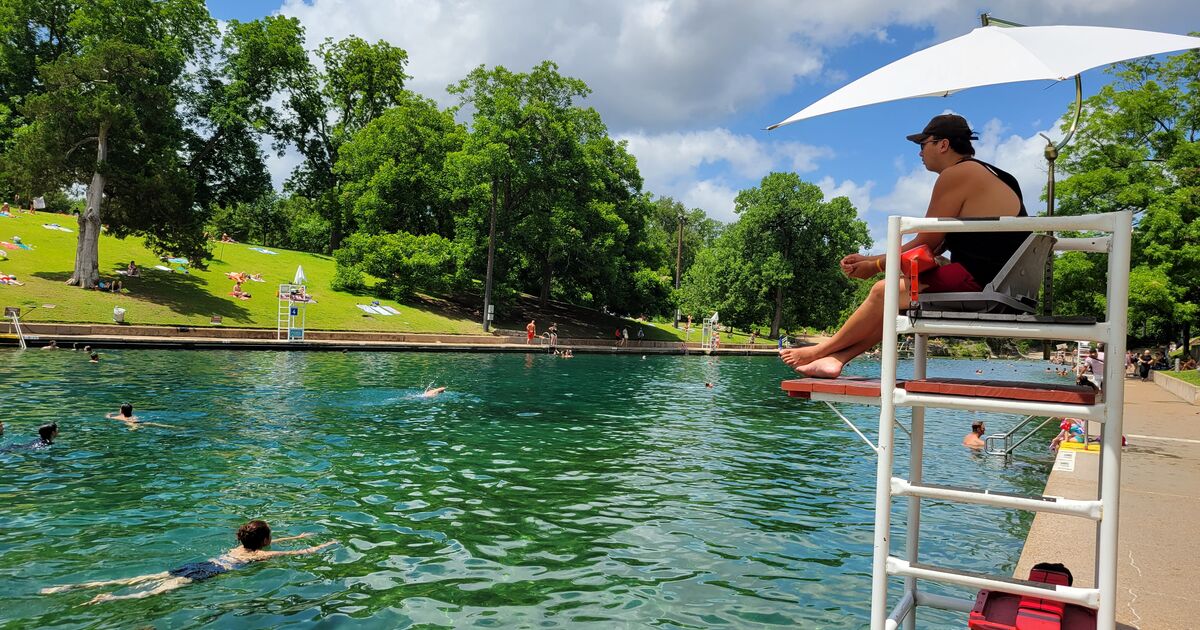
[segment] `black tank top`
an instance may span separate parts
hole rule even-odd
[[[973,232],[967,233],[953,232],[945,234],[944,241],[945,249],[950,252],[951,262],[962,264],[980,286],[984,286],[991,282],[1029,235],[1029,232]],[[959,163],[970,161],[978,163],[998,178],[1016,194],[1020,203],[1019,217],[1028,216],[1018,181],[1014,176],[994,166],[971,157],[962,158]]]

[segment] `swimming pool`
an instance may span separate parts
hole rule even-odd
[[[0,351],[5,443],[29,441],[40,423],[57,420],[63,432],[48,451],[0,454],[0,627],[332,627],[590,627],[856,627],[868,614],[875,460],[869,450],[821,404],[787,399],[777,385],[789,373],[776,359],[582,355],[568,361],[544,355],[363,353],[110,351],[94,366],[80,352]],[[250,517],[270,521],[277,537],[315,531],[312,543],[336,538],[341,544],[316,555],[272,560],[148,599],[80,606],[100,590],[39,595],[41,587],[153,573],[219,554],[235,544],[232,531]],[[922,515],[923,561],[967,569],[1008,572],[1016,565],[1031,515],[930,501]],[[1001,416],[929,411],[926,481],[1039,494],[1053,460],[1037,446],[1007,465],[959,446],[973,419],[985,418],[993,432],[1005,426]],[[1042,363],[934,360],[929,374],[1045,380]],[[102,416],[127,400],[141,419],[175,426],[134,430]],[[844,407],[867,428],[877,426],[876,407]],[[959,622],[962,615],[921,610],[922,625]],[[436,399],[417,397],[430,382],[450,388]],[[878,362],[851,364],[854,373],[878,373]]]

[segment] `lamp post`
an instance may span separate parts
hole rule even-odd
[[[675,271],[675,280],[674,287],[677,293],[680,287],[681,271],[681,260],[682,244],[684,225],[686,218],[684,211],[680,209],[678,216],[679,223],[677,241],[677,251]],[[678,305],[675,312],[674,327],[678,330],[681,313]]]

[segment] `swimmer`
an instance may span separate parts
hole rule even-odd
[[[308,533],[272,540],[270,527],[264,520],[251,520],[239,528],[236,535],[239,545],[218,557],[203,561],[189,563],[168,571],[122,579],[90,582],[45,588],[41,590],[41,594],[50,594],[79,589],[112,586],[120,587],[147,584],[153,587],[125,595],[101,594],[86,603],[90,604],[123,599],[139,599],[174,590],[194,582],[202,581],[223,573],[240,568],[250,563],[282,556],[305,555],[315,553],[337,542],[331,541],[316,546],[290,551],[268,551],[264,549],[273,543],[301,539],[313,535]]]
[[[709,382],[706,382],[705,385],[706,388],[712,388],[714,387],[713,383]]]
[[[986,431],[985,425],[983,421],[976,421],[971,424],[972,431],[963,438],[962,444],[967,447],[973,449],[981,449],[985,447],[986,443],[982,438]]]
[[[24,444],[17,444],[11,445],[1,450],[8,452],[20,450],[38,450],[46,448],[54,444],[52,443],[59,433],[58,424],[53,422],[42,426],[38,428],[39,437],[37,440]],[[2,432],[2,427],[0,427],[0,432]]]
[[[125,403],[120,406],[119,412],[106,414],[107,419],[122,420],[130,430],[137,430],[139,426],[155,426],[167,428],[178,428],[170,425],[152,422],[145,422],[138,419],[133,413],[133,406],[129,403]]]
[[[98,363],[100,362],[100,358],[98,354],[94,352],[90,354],[89,361],[91,363]]]
[[[58,350],[57,340],[51,340],[47,345],[40,348],[43,350]]]
[[[446,390],[446,387],[438,387],[436,388],[430,388],[426,389],[422,395],[422,397],[427,398],[431,398],[436,396],[442,393]]]

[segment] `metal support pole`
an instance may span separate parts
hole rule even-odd
[[[682,212],[678,215],[679,222],[677,244],[677,253],[675,271],[675,282],[674,287],[677,293],[680,287],[681,269],[681,260],[682,244],[685,216]],[[676,308],[675,313],[674,327],[678,329],[681,314],[680,309]]]
[[[483,317],[483,329],[485,333],[490,331],[491,299],[492,295],[495,245],[495,239],[497,191],[498,182],[493,178],[492,187],[492,195],[490,207],[490,222],[488,244],[488,251],[484,298]]]
[[[1120,488],[1123,424],[1124,382],[1123,358],[1125,353],[1128,321],[1127,309],[1128,303],[1132,212],[1122,212],[1116,218],[1108,261],[1107,317],[1110,328],[1109,340],[1106,345],[1104,390],[1105,400],[1105,422],[1102,434],[1100,496],[1103,512],[1097,548],[1100,598],[1097,620],[1097,628],[1113,628],[1116,621],[1117,565]]]
[[[909,481],[913,484],[921,484],[923,473],[923,452],[925,407],[913,407],[911,414],[910,449],[910,464]],[[919,562],[919,550],[921,501],[920,497],[910,496],[908,500],[906,530],[906,558],[911,565]],[[914,341],[914,358],[913,379],[926,379],[928,335],[917,334]],[[917,607],[915,605],[903,621],[905,630],[916,630]],[[905,577],[905,593],[917,599],[917,579],[913,577]]]
[[[884,307],[882,326],[881,404],[878,443],[877,479],[873,552],[871,615],[871,630],[884,630],[888,613],[887,604],[888,572],[887,566],[890,550],[891,479],[894,461],[894,431],[895,411],[894,392],[896,387],[897,359],[897,317],[899,310],[900,246],[900,216],[890,216],[888,222],[888,237],[885,276]]]

